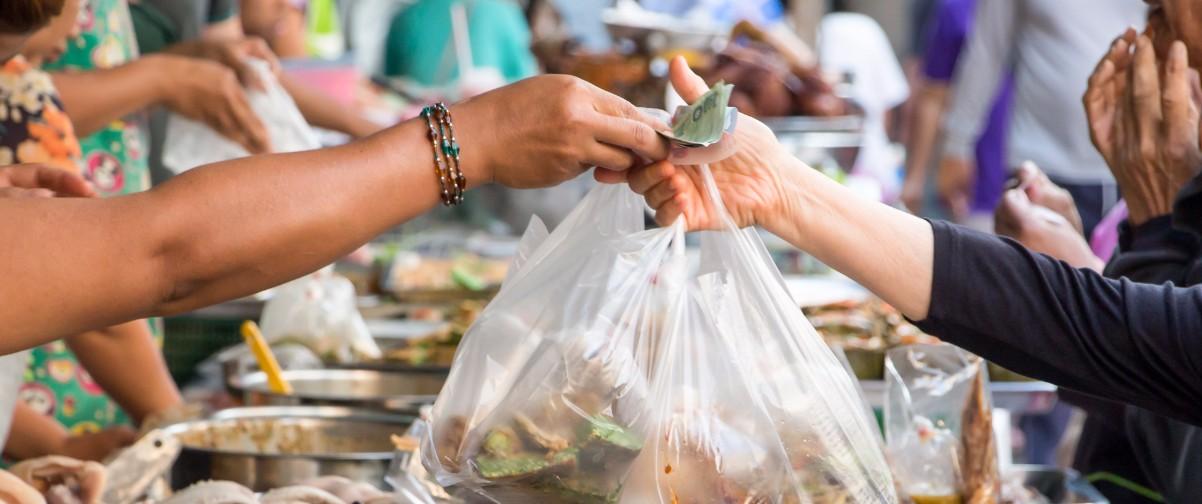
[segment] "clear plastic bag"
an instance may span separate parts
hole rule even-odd
[[[423,463],[442,485],[494,502],[764,502],[803,503],[897,501],[878,433],[866,415],[854,381],[806,321],[753,230],[739,230],[728,220],[725,230],[701,233],[700,267],[690,268],[685,255],[682,225],[644,231],[642,199],[621,185],[596,187],[550,236],[534,224],[502,289],[463,338],[447,382],[434,407],[430,434],[422,442]],[[716,197],[707,167],[703,169],[712,194]]]
[[[296,343],[306,346],[327,362],[348,362],[381,358],[382,352],[372,337],[357,307],[354,286],[348,279],[334,273],[331,266],[278,287],[273,296],[265,305],[260,323],[264,337],[269,344]]]
[[[271,72],[267,63],[253,58],[247,62],[258,74],[261,82],[265,83],[266,91],[246,90],[248,101],[253,112],[264,123],[271,145],[271,152],[278,153],[296,152],[320,148],[321,144],[316,133],[306,121],[291,97]],[[163,164],[177,174],[184,172],[198,166],[249,156],[249,152],[239,144],[229,139],[205,124],[171,112],[168,116],[164,144]]]
[[[1000,495],[1000,477],[998,471],[997,445],[992,428],[992,411],[985,361],[951,344],[913,345],[895,348],[888,353],[886,363],[886,399],[884,415],[888,453],[900,489],[917,503],[997,503]]]

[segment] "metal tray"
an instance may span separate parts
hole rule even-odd
[[[258,491],[294,484],[319,476],[337,475],[383,487],[384,479],[394,453],[389,435],[403,433],[413,421],[412,417],[333,407],[253,407],[224,410],[207,419],[174,424],[163,430],[181,440],[183,448],[171,472],[171,484],[174,489],[181,489],[195,482],[212,479],[233,481]]]
[[[1038,491],[1054,503],[1061,504],[1109,504],[1109,500],[1104,497],[1101,493],[1075,471],[1071,469],[1037,465],[1013,465],[1006,472],[1006,479],[1015,478],[1021,478],[1024,484]]]
[[[235,378],[230,384],[230,389],[240,394],[247,406],[337,406],[416,415],[421,406],[433,403],[446,380],[448,374],[440,369],[426,370],[412,368],[404,371],[389,371],[353,369],[288,370],[283,372],[283,377],[292,384],[293,394],[288,395],[271,392],[268,388],[265,372],[257,372]]]

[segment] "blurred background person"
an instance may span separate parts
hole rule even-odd
[[[881,25],[867,15],[849,12],[834,12],[823,17],[819,30],[818,60],[823,72],[847,83],[847,95],[864,111],[863,140],[850,173],[874,181],[879,187],[879,199],[888,202],[896,202],[901,190],[901,157],[899,149],[895,149],[890,126],[898,109],[910,95],[909,85],[896,55]]]
[[[235,72],[243,86],[252,91],[262,91],[264,85],[247,59],[264,60],[274,69],[281,85],[293,99],[307,122],[314,126],[342,133],[353,139],[366,136],[380,129],[379,125],[365,118],[351,107],[347,107],[282,70],[273,49],[259,36],[248,36],[244,31],[240,8],[245,9],[249,25],[261,30],[275,31],[264,27],[286,25],[289,13],[295,10],[290,2],[282,0],[142,0],[130,5],[133,23],[141,54],[163,53],[208,60],[226,66]],[[151,142],[149,159],[155,182],[160,183],[174,173],[162,164],[163,146],[166,135],[167,111],[159,107],[151,112],[149,124]]]
[[[10,460],[22,460],[50,454],[66,455],[81,459],[98,460],[135,439],[134,431],[127,426],[130,416],[136,423],[149,416],[179,406],[181,399],[152,336],[150,321],[141,320],[75,336],[37,349],[19,394],[22,400],[12,412],[11,442],[5,445],[4,456]],[[0,103],[7,112],[0,122],[0,163],[42,163],[73,173],[81,172],[82,152],[71,118],[66,113],[51,76],[37,67],[44,62],[58,58],[67,50],[67,41],[80,33],[76,22],[80,9],[80,0],[39,0],[48,7],[62,7],[62,11],[46,25],[29,36],[18,54],[11,57],[0,68]],[[20,35],[28,26],[0,27],[0,31]],[[25,370],[27,354],[22,353],[12,365]],[[69,349],[76,351],[83,357],[77,361]]]
[[[914,95],[902,197],[903,202],[910,211],[921,214],[926,201],[928,180],[928,167],[939,158],[937,148],[944,133],[943,119],[949,105],[952,81],[971,28],[977,0],[939,0],[931,14],[930,31],[925,42],[920,75]],[[958,198],[963,197],[968,201],[944,201],[958,221],[976,228],[988,230],[992,229],[993,211],[1000,197],[1007,174],[1005,142],[1013,93],[1011,78],[1007,70],[994,98],[985,127],[976,140],[973,159],[974,175],[968,193],[948,192]],[[955,186],[963,181],[936,178],[936,187]],[[950,176],[956,174],[954,170],[938,171],[939,176]]]
[[[1037,163],[1054,182],[1073,194],[1087,234],[1118,199],[1115,182],[1089,140],[1086,119],[1079,103],[1097,55],[1103,53],[1115,34],[1130,26],[1142,26],[1147,8],[1143,3],[1126,0],[1063,0],[1052,2],[1033,0],[978,0],[966,53],[956,72],[951,108],[946,119],[946,142],[939,170],[941,198],[952,206],[953,216],[967,215],[972,194],[974,146],[988,126],[991,110],[1008,70],[1014,72],[1014,100],[1007,140],[1007,165],[1011,170],[1027,159]]]
[[[531,49],[531,32],[522,7],[512,0],[420,0],[396,13],[387,32],[384,63],[384,74],[393,77],[402,77],[424,87],[442,88],[457,82],[460,89],[474,89],[479,92],[534,75],[539,69]],[[464,8],[468,48],[458,48],[452,12],[454,8]],[[466,72],[457,51],[464,55],[470,54],[471,72]],[[477,78],[484,82],[466,82]]]
[[[1130,26],[1143,26],[1147,8],[1143,3],[1124,0],[1063,0],[1052,2],[1033,0],[978,0],[966,56],[957,68],[950,112],[946,117],[944,154],[938,168],[940,199],[949,203],[953,217],[963,218],[969,214],[974,176],[973,153],[977,140],[987,128],[990,111],[1007,71],[1013,72],[1014,100],[1007,139],[1007,166],[1012,169],[1025,160],[1033,160],[1057,184],[1072,194],[1081,218],[1083,232],[1088,235],[1119,197],[1115,181],[1089,140],[1086,116],[1079,104],[1098,54],[1104,53],[1115,34]],[[1058,402],[1043,414],[1024,415],[1018,422],[1024,434],[1025,459],[1031,463],[1053,463],[1055,448],[1064,434],[1072,409]]]

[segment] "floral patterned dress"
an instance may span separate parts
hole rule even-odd
[[[143,112],[121,120],[114,121],[103,129],[82,140],[84,173],[102,195],[108,196],[134,193],[149,189],[151,183],[147,155],[148,138],[145,127],[146,117]],[[79,11],[80,37],[69,41],[66,53],[58,60],[45,66],[50,70],[90,70],[116,67],[139,57],[127,0],[83,0]]]
[[[41,163],[54,166],[73,172],[80,171],[81,148],[70,119],[63,111],[61,100],[48,74],[31,66],[22,56],[16,56],[0,66],[0,165],[20,163]]]
[[[53,416],[73,433],[94,432],[113,425],[129,424],[129,419],[92,379],[61,340],[32,350],[20,397],[27,404],[44,414]],[[77,157],[83,173],[103,196],[114,196],[148,190],[151,182],[146,150],[145,115],[140,114],[112,122],[106,127],[79,142]],[[68,42],[68,50],[59,60],[47,65],[47,69],[68,71],[111,68],[135,59],[138,51],[126,0],[82,0],[79,18],[81,36]],[[23,155],[36,156],[42,154],[37,148],[18,143],[13,151],[15,157],[24,160]],[[155,337],[161,340],[161,320],[153,319],[148,322]],[[61,149],[52,143],[42,143],[42,151],[51,154]],[[30,136],[36,135],[34,123],[26,123]],[[15,108],[10,104],[7,109],[11,117]]]

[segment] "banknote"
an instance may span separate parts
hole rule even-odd
[[[738,113],[737,109],[728,106],[730,94],[734,86],[719,81],[706,93],[691,105],[678,107],[670,122],[671,131],[660,132],[675,144],[682,147],[704,147],[720,141],[724,132],[733,132],[736,124]]]

